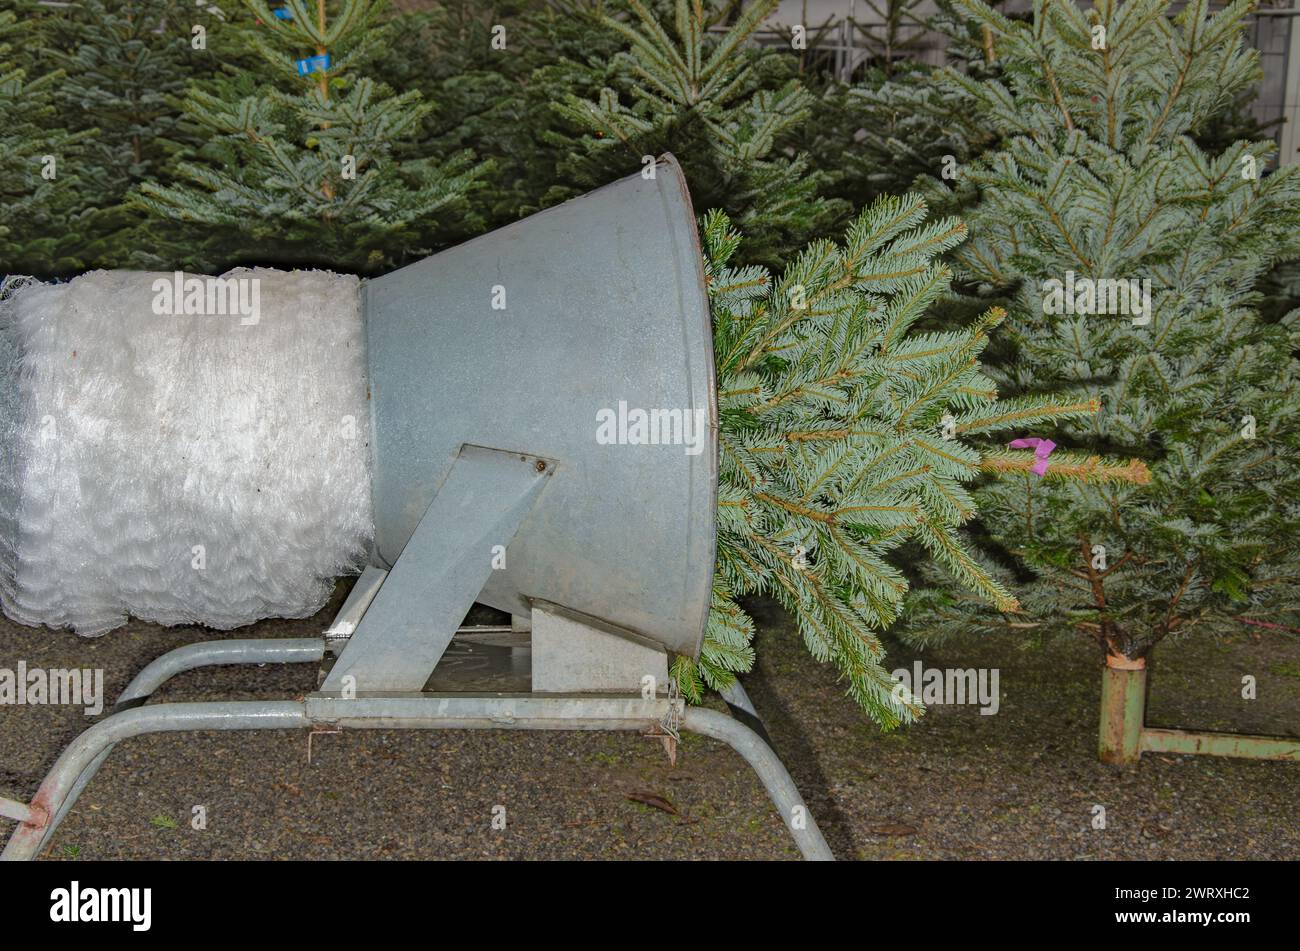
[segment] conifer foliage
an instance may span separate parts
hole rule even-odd
[[[205,58],[189,46],[191,23],[209,29],[220,23],[203,8],[175,0],[138,0],[128,5],[109,0],[83,0],[65,16],[50,19],[51,57],[67,76],[58,86],[62,118],[75,129],[96,129],[88,144],[87,165],[95,171],[94,185],[104,205],[122,196],[131,184],[150,176],[177,147],[175,139],[181,116],[169,100],[184,93],[187,78],[196,75]]]
[[[739,11],[732,23],[725,21],[734,4],[713,4],[703,0],[674,0],[671,23],[639,0],[627,0],[630,16],[600,15],[598,23],[624,39],[626,46],[606,68],[588,63],[588,72],[603,71],[606,84],[595,100],[568,94],[554,108],[584,133],[575,140],[576,157],[561,164],[562,171],[592,186],[629,172],[663,151],[672,151],[683,163],[697,206],[726,209],[754,243],[751,258],[768,259],[827,230],[848,208],[818,195],[829,175],[810,167],[806,156],[788,150],[811,113],[814,98],[793,73],[789,59],[780,54],[745,47],[777,4],[777,0],[756,0]]]
[[[69,130],[60,120],[59,91],[65,75],[60,71],[37,72],[32,41],[35,30],[19,20],[14,10],[1,10],[0,15],[0,207],[0,262],[5,268],[55,271],[59,266],[57,246],[70,218],[81,204],[88,185],[79,173],[79,160],[90,132]]]
[[[958,530],[976,511],[967,485],[984,471],[1024,471],[1035,463],[1030,452],[982,452],[972,437],[1091,414],[1089,400],[1067,403],[1040,394],[1001,402],[978,360],[1003,312],[993,308],[971,326],[924,333],[912,329],[949,286],[950,270],[936,258],[963,240],[966,228],[954,219],[929,220],[920,196],[879,199],[850,226],[841,245],[822,240],[809,245],[778,277],[759,266],[729,266],[741,240],[724,213],[711,212],[703,225],[714,325],[721,425],[718,564],[713,609],[700,664],[679,659],[675,671],[688,696],[697,696],[702,682],[719,687],[752,664],[752,622],[734,598],[756,591],[771,593],[791,612],[812,655],[837,666],[854,701],[885,727],[912,720],[920,708],[884,671],[878,632],[897,619],[909,582],[889,557],[908,539],[919,543],[966,588],[1005,612],[1017,610],[1017,601],[970,553]],[[1096,483],[1131,477],[1130,470],[1066,454],[1061,471]]]
[[[1003,76],[981,80],[946,69],[938,81],[954,107],[980,117],[1004,142],[962,170],[956,194],[976,238],[952,255],[959,277],[1008,303],[1008,348],[991,371],[1009,393],[1068,392],[1101,404],[1096,417],[1063,422],[1054,437],[1064,446],[1123,454],[1149,464],[1151,484],[1066,485],[1029,476],[1000,480],[978,493],[981,523],[1001,561],[1021,574],[1024,613],[992,612],[972,602],[929,591],[915,627],[925,636],[967,627],[1084,631],[1110,653],[1139,658],[1170,633],[1237,630],[1243,617],[1293,624],[1300,567],[1300,384],[1294,359],[1300,311],[1268,323],[1258,316],[1254,286],[1276,260],[1300,253],[1300,180],[1295,167],[1264,175],[1272,143],[1237,141],[1220,154],[1206,153],[1188,133],[1232,103],[1259,78],[1257,55],[1242,44],[1244,1],[1211,15],[1205,0],[1189,1],[1174,18],[1165,0],[1103,0],[1087,10],[1070,3],[1035,2],[1032,23],[1010,21],[978,0],[955,0],[970,21],[986,29]],[[1126,310],[1119,282],[1139,291]]]
[[[174,222],[152,219],[131,202],[133,190],[143,181],[172,181],[172,161],[196,143],[192,128],[185,128],[178,100],[189,82],[210,78],[222,66],[222,51],[192,46],[195,32],[209,31],[226,38],[223,16],[214,6],[171,0],[84,0],[78,3],[36,7],[26,16],[26,33],[40,37],[41,68],[57,67],[60,78],[55,85],[59,120],[71,133],[84,135],[84,146],[75,159],[76,188],[63,181],[59,189],[65,217],[48,232],[61,272],[69,275],[97,267],[108,268],[166,266],[159,253],[165,246],[181,243]],[[38,271],[51,270],[34,262]]]
[[[380,23],[383,0],[287,0],[275,9],[260,0],[244,2],[255,21],[228,24],[224,29],[243,30],[247,46],[263,60],[264,72],[255,77],[239,73],[209,88],[192,88],[186,102],[186,115],[211,136],[196,160],[179,165],[180,185],[145,183],[139,203],[154,213],[180,220],[242,229],[246,248],[258,241],[274,246],[281,257],[294,246],[337,267],[372,270],[393,259],[393,247],[413,238],[466,193],[484,169],[473,165],[468,151],[445,155],[416,155],[411,147],[432,105],[414,89],[398,94],[366,73],[366,68],[383,52],[389,33]]]

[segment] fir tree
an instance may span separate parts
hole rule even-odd
[[[818,190],[827,180],[826,174],[811,167],[806,155],[789,153],[811,111],[813,97],[793,73],[796,62],[784,54],[745,47],[778,0],[757,0],[742,9],[719,35],[710,28],[722,24],[732,4],[715,8],[702,0],[676,0],[670,26],[638,0],[627,0],[630,17],[601,16],[599,23],[624,40],[626,48],[605,65],[589,64],[588,71],[603,73],[606,84],[594,99],[567,93],[554,108],[584,133],[575,141],[573,158],[560,163],[560,174],[582,189],[640,168],[647,158],[670,150],[683,162],[697,205],[725,209],[752,238],[746,252],[753,260],[772,260],[824,231],[847,212],[847,205],[821,197]]]
[[[797,63],[797,73],[804,82],[816,82],[819,78],[840,79],[834,73],[836,57],[835,46],[842,37],[843,21],[833,12],[829,12],[820,23],[810,20],[807,0],[803,0],[800,10],[800,23],[773,22],[770,27],[772,34],[778,38],[783,46],[792,51]]]
[[[211,29],[214,18],[177,0],[84,0],[55,22],[51,61],[67,75],[59,89],[64,121],[73,129],[97,129],[87,148],[87,162],[95,169],[96,187],[105,196],[120,196],[134,183],[144,179],[179,146],[174,137],[182,116],[171,100],[184,92],[186,82],[195,75],[191,68],[191,25],[199,22]]]
[[[402,29],[393,35],[392,53],[377,64],[387,82],[399,89],[416,88],[440,106],[426,118],[427,148],[434,154],[451,154],[467,148],[493,159],[488,187],[473,192],[468,198],[478,229],[497,227],[582,193],[585,189],[561,173],[560,165],[569,161],[574,141],[570,123],[555,112],[552,105],[568,95],[596,98],[605,82],[605,69],[622,46],[622,38],[599,23],[600,0],[558,0],[540,5],[524,0],[484,7],[475,0],[445,0],[432,9],[403,17]],[[462,228],[453,237],[469,236]]]
[[[144,181],[171,181],[171,162],[185,147],[197,144],[183,127],[178,97],[189,82],[213,75],[219,61],[217,53],[192,45],[193,29],[212,32],[223,22],[208,5],[188,6],[176,0],[88,0],[79,4],[43,9],[39,22],[45,27],[40,59],[44,69],[57,69],[62,77],[56,86],[60,120],[70,131],[89,133],[78,167],[83,184],[76,216],[51,234],[62,254],[66,274],[93,268],[170,266],[157,252],[178,242],[177,228],[157,227],[141,210],[128,205],[131,190]]]
[[[934,68],[921,62],[893,59],[894,50],[909,39],[899,35],[903,24],[945,37],[944,58],[963,74],[979,79],[998,76],[998,64],[987,60],[982,31],[952,15],[948,0],[939,0],[940,12],[922,21],[910,0],[889,0],[879,12],[884,24],[868,34],[873,56],[863,77],[853,86],[831,88],[814,126],[817,135],[810,147],[819,167],[836,169],[833,193],[859,205],[881,194],[894,193],[912,188],[918,177],[936,175],[947,179],[955,168],[996,145],[997,134],[976,115],[954,103],[933,80]]]
[[[992,128],[1005,144],[961,169],[956,198],[965,203],[974,239],[952,255],[958,274],[988,296],[1005,297],[1010,347],[993,369],[1001,387],[1020,396],[1050,390],[1099,401],[1102,411],[1088,420],[1061,423],[1053,438],[1064,446],[1144,459],[1152,471],[1151,485],[1087,485],[1025,475],[995,482],[977,492],[981,527],[1005,566],[1021,579],[1022,611],[992,611],[934,588],[918,597],[915,631],[926,638],[961,628],[1084,631],[1111,655],[1140,659],[1169,634],[1239,630],[1240,618],[1268,618],[1294,627],[1300,569],[1300,382],[1293,357],[1300,311],[1269,323],[1258,318],[1254,286],[1276,260],[1300,254],[1300,180],[1294,167],[1264,176],[1272,143],[1238,140],[1217,155],[1204,151],[1189,135],[1259,80],[1258,56],[1241,42],[1248,3],[1238,2],[1211,16],[1204,0],[1191,1],[1171,21],[1166,0],[1104,0],[1086,11],[1070,3],[1035,3],[1032,23],[1014,23],[976,0],[957,0],[973,25],[986,29],[1003,77],[981,80],[946,69],[939,92]],[[1149,310],[1143,299],[1111,296],[1092,281],[1149,281]]]
[[[81,159],[90,131],[72,132],[61,123],[59,111],[59,87],[64,77],[58,70],[35,74],[32,52],[43,40],[43,25],[38,21],[19,21],[14,10],[0,11],[0,200],[5,212],[0,218],[0,273],[51,272],[64,268],[58,240],[87,198],[88,184],[82,174]]]
[[[864,0],[874,18],[865,23],[853,22],[852,26],[865,44],[870,56],[877,64],[886,77],[891,77],[898,63],[910,68],[911,58],[908,54],[917,51],[930,24],[921,15],[924,10],[924,0]]]
[[[423,121],[433,106],[416,90],[397,93],[367,75],[366,68],[384,51],[392,30],[381,28],[382,0],[289,0],[275,11],[260,0],[246,0],[257,22],[226,25],[225,30],[241,29],[248,47],[261,57],[268,75],[240,73],[210,88],[192,88],[185,103],[186,116],[211,136],[195,160],[179,165],[184,184],[145,183],[138,202],[156,215],[233,230],[242,256],[278,262],[321,261],[333,267],[372,271],[406,255],[420,255],[434,222],[462,199],[484,169],[474,166],[469,152],[432,157],[415,148]]]
[[[752,664],[752,622],[734,599],[757,591],[772,593],[794,617],[811,654],[838,667],[854,700],[884,727],[912,720],[920,708],[885,672],[878,633],[898,617],[909,583],[891,557],[907,539],[917,542],[969,590],[1004,611],[1017,611],[1017,601],[970,552],[958,529],[976,513],[967,485],[984,472],[1024,472],[1036,462],[1031,452],[981,451],[972,437],[1090,415],[1095,404],[1035,394],[1001,402],[977,360],[1002,312],[991,309],[970,327],[923,334],[911,329],[948,287],[949,270],[935,258],[964,239],[965,227],[954,219],[927,220],[925,203],[914,195],[880,199],[851,225],[842,245],[818,240],[803,251],[778,278],[758,266],[730,266],[740,241],[723,212],[711,212],[702,225],[713,314],[721,423],[718,564],[712,613],[700,662],[678,659],[674,671],[688,696],[698,697],[702,683],[722,687]],[[1112,466],[1094,457],[1062,454],[1056,471],[1098,485],[1143,476],[1140,467]]]

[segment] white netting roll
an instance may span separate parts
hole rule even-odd
[[[97,271],[63,284],[9,281],[0,292],[0,604],[11,619],[99,635],[125,623],[127,615],[167,624],[198,623],[225,630],[271,616],[302,617],[321,608],[336,576],[359,569],[372,534],[367,386],[358,280],[333,273],[241,269],[222,276],[230,293],[224,303],[211,281],[186,276],[180,297],[169,290],[177,275]]]

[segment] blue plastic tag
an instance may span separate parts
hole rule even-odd
[[[297,69],[299,74],[304,76],[318,70],[324,71],[329,69],[331,64],[331,59],[329,54],[327,53],[296,61]]]
[[[272,12],[277,19],[284,20],[293,20],[293,11],[286,7],[282,7],[280,8],[274,8]]]

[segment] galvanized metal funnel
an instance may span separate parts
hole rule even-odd
[[[374,442],[375,564],[390,568],[405,548],[466,446],[500,450],[554,463],[552,473],[507,547],[476,600],[524,616],[533,600],[547,601],[629,630],[681,655],[698,656],[708,612],[714,560],[717,469],[717,414],[709,313],[694,213],[680,167],[670,154],[643,172],[370,282],[363,286]],[[458,552],[474,560],[493,558],[493,552]]]

